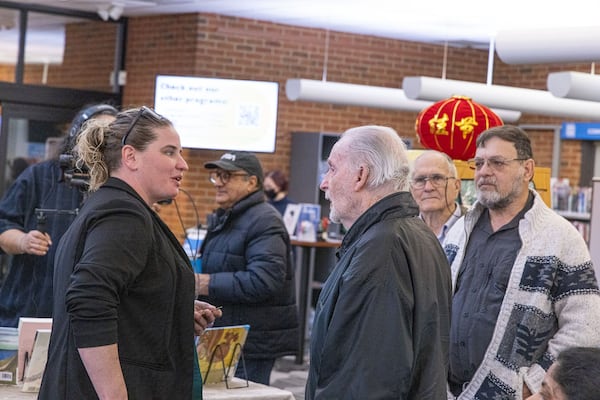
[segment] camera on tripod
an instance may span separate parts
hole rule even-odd
[[[76,165],[76,161],[74,155],[70,153],[64,153],[59,155],[59,164],[62,172],[61,181],[65,182],[72,187],[80,188],[82,190],[88,190],[90,176],[86,167],[80,168]]]

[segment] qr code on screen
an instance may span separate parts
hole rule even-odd
[[[259,126],[260,122],[260,107],[255,104],[242,104],[238,106],[237,125],[241,127],[255,127]]]

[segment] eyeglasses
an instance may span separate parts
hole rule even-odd
[[[122,146],[125,146],[128,137],[137,123],[138,123],[140,119],[145,113],[154,119],[160,121],[164,120],[164,117],[157,113],[152,109],[145,106],[142,106],[132,121],[122,139]]]
[[[506,159],[494,157],[487,159],[481,158],[474,158],[467,161],[469,168],[479,171],[487,163],[488,167],[495,171],[499,171],[506,167],[510,162],[519,161],[525,161],[530,158],[522,158]]]
[[[227,184],[230,180],[232,176],[250,176],[246,173],[241,172],[237,173],[233,173],[228,171],[211,171],[209,174],[209,181],[214,184],[218,183],[217,182],[217,177],[221,182],[223,185]]]
[[[446,185],[449,179],[457,179],[454,177],[447,177],[443,175],[437,174],[432,174],[434,175],[415,177],[411,182],[411,186],[416,189],[422,189],[426,186],[427,180],[431,183],[433,187],[437,188],[442,187]]]

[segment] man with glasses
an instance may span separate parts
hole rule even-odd
[[[518,127],[506,125],[485,130],[477,139],[475,158],[469,162],[475,172],[477,199],[469,213],[452,227],[445,241],[445,250],[451,264],[454,290],[450,339],[449,397],[462,400],[478,398],[522,399],[540,390],[544,374],[562,350],[572,346],[600,346],[600,293],[586,244],[577,230],[566,220],[547,207],[541,197],[529,187],[535,167],[530,141],[526,133]]]
[[[299,335],[290,239],[280,214],[266,202],[263,190],[263,172],[260,162],[254,154],[246,152],[227,152],[218,160],[206,163],[204,167],[209,170],[209,180],[215,186],[218,209],[207,217],[208,226],[207,233],[201,248],[202,274],[196,274],[196,291],[201,298],[223,307],[223,317],[214,324],[220,326],[249,324],[250,328],[247,340],[243,350],[244,362],[239,362],[236,376],[268,385],[272,368],[277,357],[295,354],[299,343]]]
[[[420,216],[436,235],[438,239],[442,244],[448,230],[467,210],[456,201],[459,197],[461,188],[461,182],[457,175],[457,171],[453,161],[447,154],[433,150],[427,150],[418,156],[413,163],[410,182],[411,192],[419,207]]]

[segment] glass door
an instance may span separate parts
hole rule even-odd
[[[9,103],[2,103],[0,111],[0,196],[2,196],[19,173],[27,166],[57,156],[64,136],[67,131],[73,116],[73,109]]]
[[[71,109],[9,103],[3,102],[0,106],[0,197],[3,197],[6,191],[19,174],[29,165],[54,157],[73,116],[73,112]],[[8,272],[9,255],[0,254],[0,285]]]

